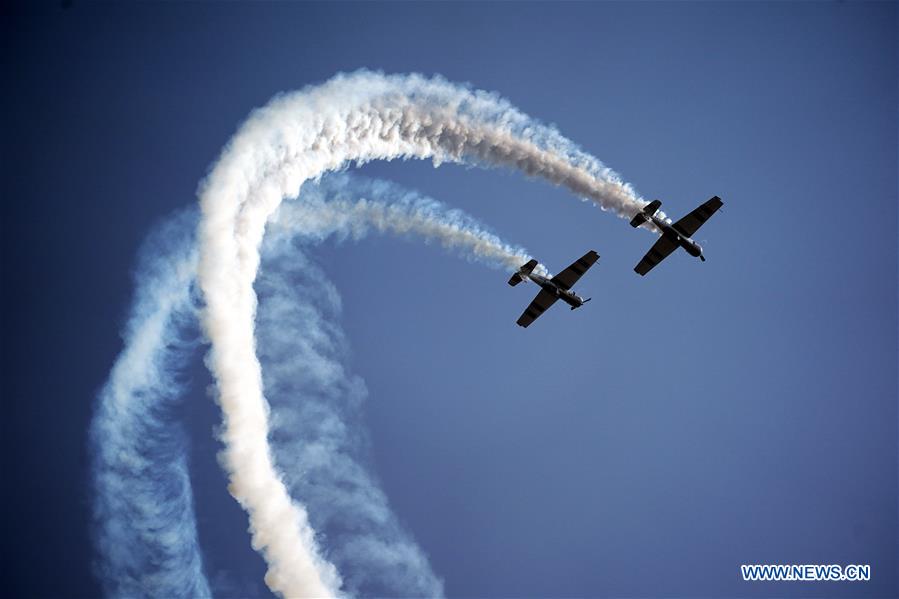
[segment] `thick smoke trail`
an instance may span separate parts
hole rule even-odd
[[[213,346],[207,362],[217,382],[224,423],[223,461],[230,475],[229,490],[249,514],[253,548],[261,551],[269,566],[265,581],[273,591],[289,596],[336,595],[341,582],[334,566],[321,558],[304,506],[292,502],[273,463],[268,441],[268,405],[263,394],[261,366],[255,352],[254,318],[258,302],[253,287],[260,261],[259,249],[267,222],[284,197],[296,197],[303,182],[356,163],[379,159],[413,158],[507,166],[563,186],[624,217],[630,217],[645,204],[618,176],[552,129],[539,124],[494,95],[419,76],[387,76],[365,72],[338,76],[322,85],[277,98],[251,116],[231,140],[201,189],[200,260],[198,280],[206,301],[203,324]]]
[[[303,251],[331,236],[359,240],[371,231],[418,237],[495,268],[510,269],[530,259],[524,249],[506,244],[464,213],[386,182],[335,174],[302,189],[303,201],[283,204],[264,247],[259,330],[266,386],[272,405],[272,436],[276,459],[295,497],[305,497],[315,526],[328,532],[328,551],[336,563],[347,570],[346,590],[355,594],[386,596],[439,596],[443,589],[427,560],[390,511],[386,498],[363,466],[366,457],[355,422],[359,403],[365,395],[364,384],[346,372],[343,335],[335,323],[340,297]],[[136,294],[125,336],[126,345],[100,395],[91,435],[97,496],[95,529],[101,577],[108,594],[116,596],[207,596],[211,593],[203,572],[181,431],[173,411],[184,390],[182,370],[197,342],[197,302],[192,290],[196,270],[195,231],[199,213],[187,210],[151,234],[142,251],[136,273]]]

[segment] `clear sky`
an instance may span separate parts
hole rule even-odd
[[[133,256],[151,225],[194,200],[197,184],[245,115],[275,95],[357,68],[437,74],[502,94],[525,112],[557,127],[676,217],[716,194],[726,205],[696,236],[706,247],[706,264],[676,253],[643,279],[631,271],[654,238],[558,189],[512,173],[416,163],[372,164],[362,169],[464,209],[557,271],[590,248],[603,256],[576,288],[594,301],[575,313],[556,307],[525,331],[514,323],[537,289],[506,286],[507,276],[411,241],[383,238],[323,247],[316,254],[344,297],[344,327],[353,349],[352,366],[369,387],[365,422],[372,445],[372,465],[399,518],[419,542],[452,596],[899,596],[897,353],[897,3],[323,3],[94,5],[76,1],[68,6],[4,7],[0,40],[5,78],[2,136],[2,295],[4,586],[11,596],[96,596],[89,536],[90,496],[86,434],[95,394],[121,347],[119,332],[132,291]],[[249,547],[245,516],[226,492],[212,429],[219,417],[198,361],[187,413],[200,535],[214,589],[263,592],[263,562]],[[861,563],[873,566],[869,583],[743,583],[740,563]]]

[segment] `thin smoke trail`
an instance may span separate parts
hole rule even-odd
[[[339,297],[315,266],[297,256],[291,238],[306,246],[330,235],[357,240],[372,232],[418,237],[440,243],[446,249],[499,269],[513,270],[531,258],[524,249],[506,244],[465,214],[384,181],[330,175],[317,187],[303,186],[300,201],[284,203],[272,221],[263,246],[263,265],[256,286],[260,300],[256,321],[260,357],[266,394],[271,406],[271,437],[275,461],[293,496],[305,499],[314,528],[327,534],[327,554],[343,574],[344,590],[352,595],[437,597],[442,595],[442,583],[432,572],[425,555],[400,527],[384,495],[363,464],[365,460],[364,444],[359,440],[362,427],[350,425],[359,419],[359,405],[366,394],[364,383],[347,372],[345,364],[346,343],[338,326]]]
[[[329,175],[313,186],[303,186],[301,201],[284,203],[268,224],[270,233],[282,238],[300,238],[307,242],[324,239],[333,235],[342,238],[362,239],[371,230],[381,233],[415,236],[424,240],[438,242],[447,250],[460,250],[463,257],[495,267],[513,271],[529,260],[530,256],[524,248],[507,244],[462,210],[452,209],[437,201],[384,180],[371,179],[339,173]],[[538,265],[537,272],[546,273],[544,265]]]
[[[306,497],[316,526],[329,531],[328,549],[336,563],[350,572],[346,590],[355,594],[390,596],[439,596],[443,589],[423,553],[398,524],[376,482],[363,466],[365,455],[358,445],[354,409],[364,395],[364,383],[345,372],[342,334],[334,322],[340,298],[302,249],[331,237],[358,240],[370,232],[413,236],[437,242],[464,257],[504,270],[530,259],[524,249],[506,244],[462,212],[386,182],[335,174],[303,189],[304,202],[285,203],[274,222],[263,253],[265,276],[260,279],[260,336],[266,384],[272,403],[274,453],[295,497]],[[194,238],[198,212],[185,210],[151,234],[140,253],[135,298],[125,334],[125,347],[99,396],[91,433],[95,490],[95,539],[99,555],[98,570],[107,594],[115,596],[210,596],[197,536],[182,432],[174,412],[184,388],[182,368],[197,343],[197,298],[192,291],[197,259]]]
[[[206,302],[202,326],[213,344],[207,362],[217,383],[219,403],[223,413],[223,461],[230,478],[229,490],[248,513],[253,547],[261,552],[267,563],[266,583],[273,591],[288,596],[321,596],[338,594],[342,581],[334,566],[321,557],[305,507],[292,501],[274,464],[268,442],[268,404],[264,396],[261,367],[256,352],[254,321],[258,301],[253,288],[260,261],[259,249],[267,222],[285,197],[296,197],[303,182],[355,163],[403,158],[431,159],[435,162],[465,162],[510,167],[562,186],[625,218],[632,217],[645,203],[621,178],[552,129],[537,123],[495,95],[458,86],[439,78],[427,79],[417,75],[390,76],[364,71],[338,76],[321,85],[278,97],[252,114],[233,137],[201,187],[200,260],[198,280]]]
[[[340,309],[340,297],[324,275],[296,245],[283,251],[267,252],[257,284],[260,300],[257,322],[264,381],[271,404],[272,442],[275,461],[294,497],[302,497],[309,509],[311,523],[326,539],[326,555],[343,572],[344,591],[352,596],[398,597],[442,597],[444,585],[434,573],[425,554],[397,521],[382,490],[365,466],[368,459],[362,427],[358,424],[366,391],[364,382],[347,370],[346,362],[346,340],[337,322]]]

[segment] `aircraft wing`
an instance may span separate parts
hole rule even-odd
[[[528,326],[557,301],[557,296],[552,293],[542,289],[516,322],[518,325],[524,327]]]
[[[585,272],[599,259],[599,255],[595,251],[591,250],[586,254],[557,275],[552,278],[552,282],[556,283],[560,287],[566,290],[570,289]]]
[[[663,234],[655,243],[637,265],[634,270],[642,276],[646,274],[660,262],[674,251],[678,247],[678,243],[673,239]]]
[[[722,201],[717,195],[695,209],[685,216],[673,224],[673,227],[687,237],[691,237],[700,227],[704,223],[723,205]]]

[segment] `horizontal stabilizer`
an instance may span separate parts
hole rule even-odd
[[[520,267],[520,269],[509,279],[508,284],[511,286],[515,286],[525,280],[527,276],[531,273],[538,264],[537,260],[532,259]]]
[[[661,201],[657,199],[647,204],[641,211],[636,214],[630,222],[631,226],[635,228],[640,226],[652,217],[657,212],[661,205]]]
[[[526,263],[519,269],[519,273],[526,275],[530,274],[538,264],[537,260],[533,259]]]
[[[648,217],[653,216],[658,210],[661,206],[661,200],[656,199],[652,201],[643,208],[643,213]]]
[[[630,222],[630,225],[635,228],[639,227],[641,225],[646,222],[647,218],[642,212],[638,212],[633,218]]]

